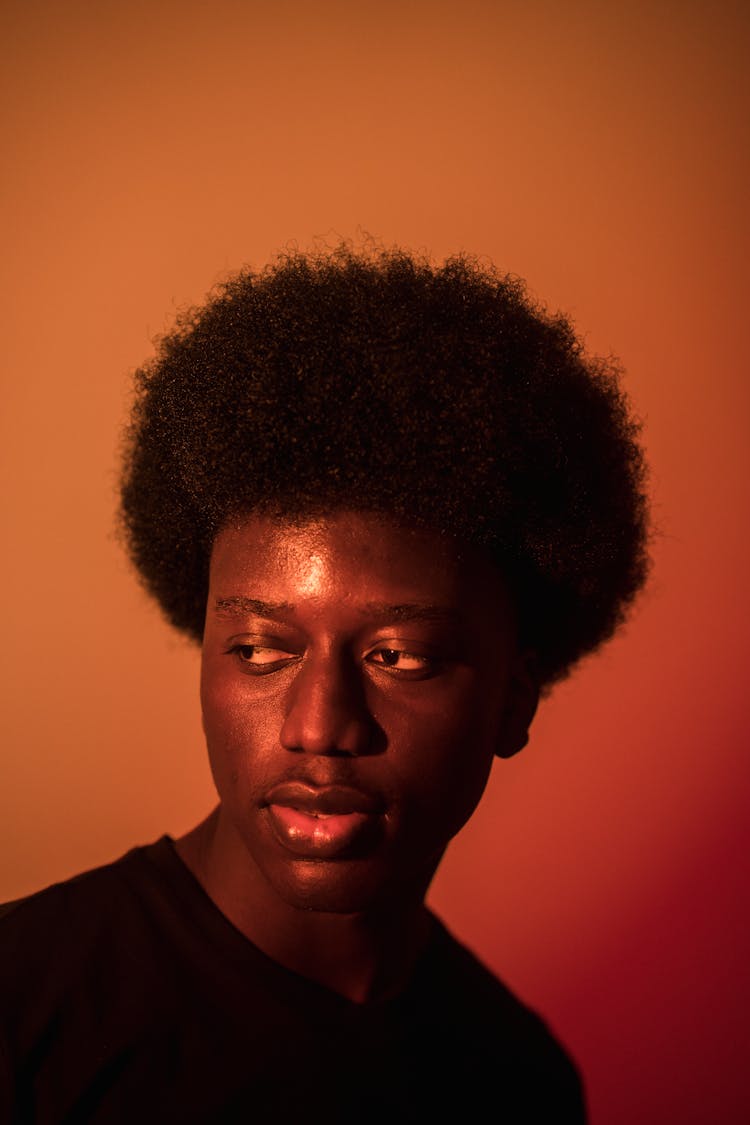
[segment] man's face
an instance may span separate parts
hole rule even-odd
[[[471,815],[483,792],[494,754],[517,749],[519,710],[533,713],[533,690],[517,650],[512,609],[503,581],[485,558],[431,532],[408,530],[370,514],[344,512],[298,525],[255,514],[221,532],[212,553],[202,670],[202,706],[211,766],[221,802],[221,835],[255,893],[297,907],[348,913],[424,894],[446,845]]]

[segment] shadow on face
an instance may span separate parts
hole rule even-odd
[[[523,746],[538,697],[527,654],[519,652],[513,606],[503,579],[484,555],[433,532],[406,528],[375,514],[348,511],[297,523],[254,513],[222,530],[213,547],[202,664],[202,709],[211,765],[220,800],[221,837],[262,893],[294,905],[329,910],[359,910],[397,892],[421,899],[448,842],[470,817],[484,790],[494,755],[510,755]]]

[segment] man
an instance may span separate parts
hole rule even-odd
[[[259,274],[244,270],[180,322],[139,374],[122,486],[122,524],[132,560],[170,622],[202,644],[201,694],[206,741],[220,803],[199,826],[177,841],[169,837],[6,908],[2,926],[2,1040],[9,1121],[185,1122],[293,1120],[302,1113],[327,1122],[466,1120],[581,1122],[585,1115],[577,1070],[540,1020],[456,942],[423,903],[444,849],[477,807],[494,759],[522,749],[540,696],[616,629],[646,574],[646,509],[638,434],[612,368],[586,357],[567,323],[534,307],[519,284],[461,256],[439,268],[399,250],[359,253],[344,245],[329,254],[283,256]]]

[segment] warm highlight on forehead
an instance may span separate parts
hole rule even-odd
[[[459,626],[463,615],[479,613],[516,630],[512,601],[507,583],[484,551],[464,548],[433,531],[408,529],[371,513],[343,511],[305,523],[292,523],[258,513],[226,527],[217,539],[212,556],[209,610],[215,617],[235,620],[257,618],[286,622],[341,609],[368,624],[417,622]],[[314,559],[319,583],[310,582],[310,558]]]

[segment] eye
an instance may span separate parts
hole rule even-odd
[[[233,645],[227,652],[228,655],[233,655],[244,671],[251,674],[260,675],[276,671],[296,659],[296,655],[282,649],[245,643]]]
[[[434,674],[436,670],[436,662],[430,658],[399,649],[387,647],[380,647],[370,651],[366,656],[366,660],[375,666],[414,678],[426,677]]]

